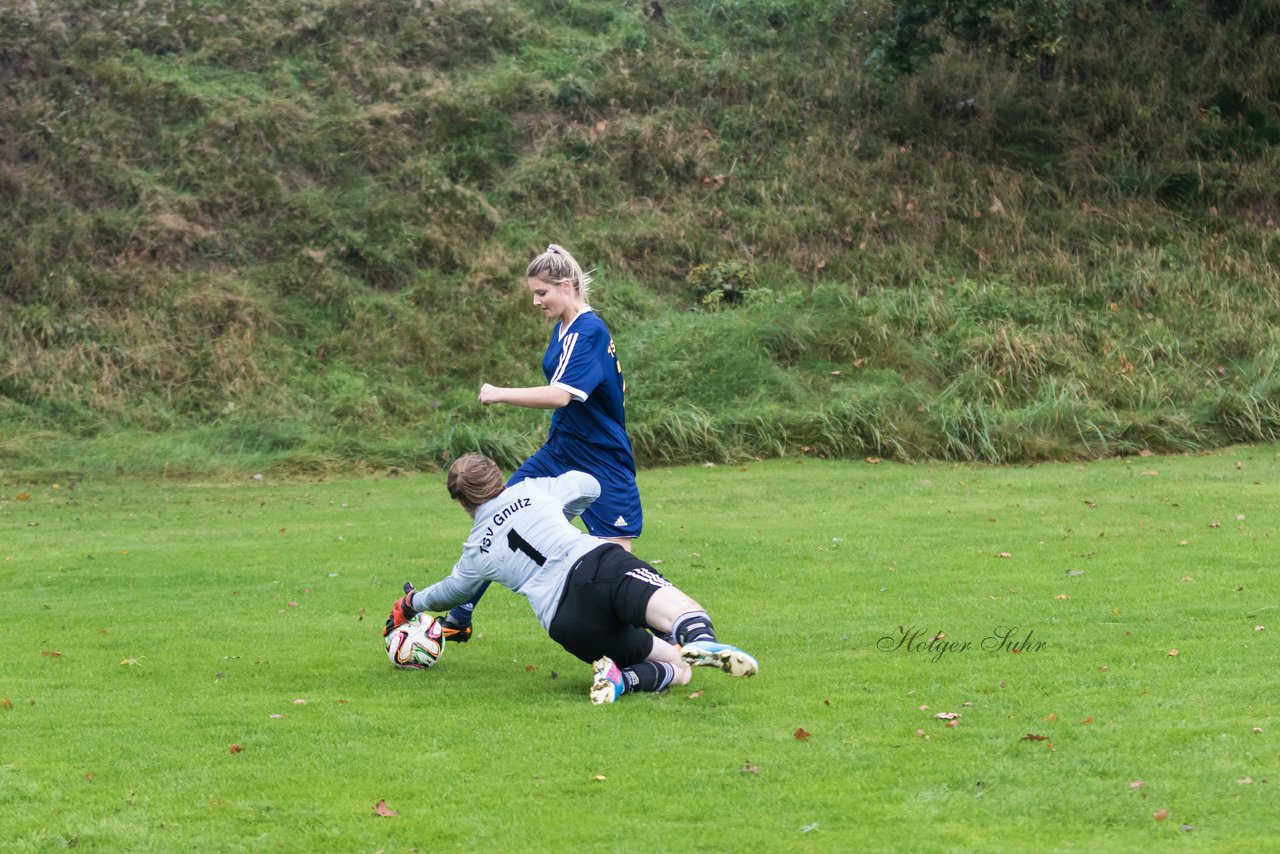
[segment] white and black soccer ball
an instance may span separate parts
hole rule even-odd
[[[401,669],[425,669],[434,665],[442,654],[445,643],[442,625],[438,619],[428,614],[418,614],[407,622],[398,626],[384,638],[388,657],[392,664]]]

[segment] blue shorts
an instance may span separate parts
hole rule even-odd
[[[561,442],[554,449],[550,443],[541,448],[515,471],[507,482],[508,486],[529,478],[558,476],[568,471],[583,471],[595,477],[601,486],[601,494],[582,514],[583,522],[591,535],[603,538],[637,538],[642,532],[643,514],[634,473],[628,462],[587,445],[574,444],[569,454]]]

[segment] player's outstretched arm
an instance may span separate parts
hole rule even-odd
[[[536,409],[557,409],[568,405],[573,398],[571,394],[563,389],[553,386],[544,386],[521,388],[499,387],[486,383],[480,389],[478,401],[485,405],[501,403]]]

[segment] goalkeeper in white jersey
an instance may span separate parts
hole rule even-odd
[[[588,474],[574,470],[553,478],[530,478],[507,488],[497,464],[480,453],[459,458],[448,470],[448,491],[475,520],[452,574],[419,592],[406,582],[406,594],[394,604],[384,635],[421,612],[442,610],[463,603],[490,580],[524,595],[549,636],[572,654],[593,666],[592,703],[610,703],[626,692],[657,691],[690,682],[692,666],[713,666],[734,676],[753,676],[759,668],[755,659],[738,648],[718,642],[706,611],[648,564],[617,545],[583,533],[568,521],[581,513],[601,493],[598,481]]]

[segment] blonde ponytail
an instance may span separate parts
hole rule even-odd
[[[550,244],[544,252],[536,257],[528,266],[526,272],[526,278],[535,278],[554,283],[569,280],[585,305],[589,305],[589,286],[592,280],[591,274],[583,271],[580,265],[568,251],[556,244]]]

